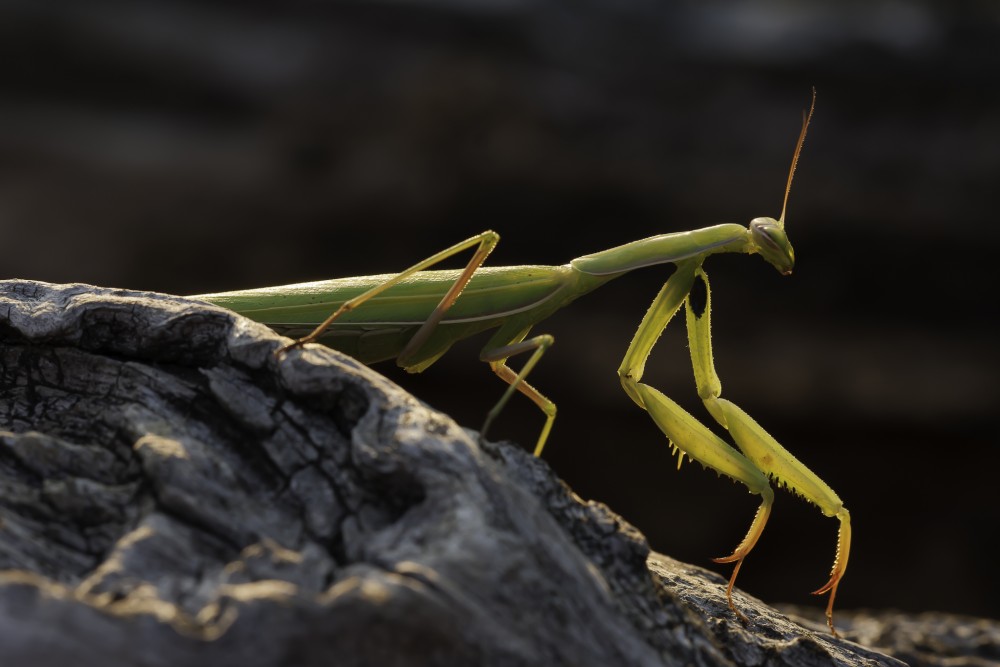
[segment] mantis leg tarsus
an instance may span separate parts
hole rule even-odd
[[[296,349],[301,349],[306,345],[315,342],[318,337],[319,336],[312,333],[299,339],[292,340],[294,341],[275,350],[274,355],[280,359],[284,355]]]
[[[830,578],[827,583],[812,593],[817,596],[829,592],[830,596],[826,610],[827,623],[832,633],[837,636],[836,630],[833,623],[833,607],[838,587],[846,569],[850,549],[851,537],[850,516],[847,508],[841,508],[836,515],[840,522],[840,529],[838,533],[838,542],[836,555]]]
[[[283,346],[276,349],[274,353],[275,357],[280,358],[289,352],[294,349],[300,348],[304,344],[301,340],[296,340],[289,344]]]
[[[761,492],[762,502],[744,539],[729,557],[713,558],[713,562],[723,564],[735,562],[735,566],[731,574],[726,591],[727,602],[730,608],[739,619],[745,623],[749,621],[747,617],[738,610],[733,602],[732,595],[736,579],[745,558],[756,544],[768,520],[773,503],[773,492],[768,485]]]
[[[554,337],[546,333],[527,340],[523,340],[504,346],[486,351],[481,354],[480,359],[488,363],[496,375],[506,382],[509,386],[495,406],[490,410],[480,431],[480,438],[484,439],[489,427],[502,410],[515,391],[519,391],[535,403],[547,417],[535,446],[534,456],[540,456],[555,419],[557,411],[556,405],[524,380],[544,353],[554,342]],[[512,356],[533,350],[533,353],[518,373],[506,366],[506,360]]]
[[[749,623],[749,618],[738,609],[732,599],[732,593],[737,575],[743,562],[745,555],[738,558],[728,583],[726,591],[727,602],[730,609],[739,620],[744,623]],[[712,559],[716,562],[731,562],[727,559]]]
[[[762,533],[770,514],[774,497],[773,492],[768,485],[761,490],[762,502],[757,511],[746,536],[730,556],[711,559],[716,563],[728,563],[740,561],[753,549]]]

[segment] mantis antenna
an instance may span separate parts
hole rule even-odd
[[[813,86],[811,104],[808,112],[803,111],[803,124],[794,153],[788,177],[781,215],[777,222],[783,229],[786,208],[792,182],[801,150],[807,133],[808,126],[813,115],[816,99],[816,90]]]

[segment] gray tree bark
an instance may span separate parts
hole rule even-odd
[[[737,598],[750,623],[742,625],[727,608],[720,576],[649,551],[644,537],[603,505],[582,501],[540,460],[507,443],[484,443],[360,363],[318,345],[275,358],[281,339],[267,328],[203,303],[158,294],[24,281],[0,282],[0,640],[0,665],[213,665],[380,665],[900,665],[889,657],[798,623],[743,593]]]

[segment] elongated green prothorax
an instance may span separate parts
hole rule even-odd
[[[761,536],[773,503],[772,481],[794,492],[840,522],[837,552],[829,581],[815,593],[830,593],[826,612],[831,631],[834,598],[848,561],[851,538],[849,513],[835,492],[734,403],[721,397],[721,382],[715,370],[710,333],[711,295],[703,263],[715,253],[759,254],[785,276],[791,273],[796,259],[784,228],[785,211],[795,170],[815,104],[815,90],[812,104],[805,115],[787,180],[781,217],[755,217],[748,226],[724,224],[651,237],[577,258],[563,266],[524,266],[481,268],[500,238],[489,230],[448,248],[398,274],[347,278],[271,288],[199,296],[300,338],[278,352],[284,355],[320,339],[366,363],[390,359],[412,372],[422,371],[443,355],[454,342],[481,332],[495,330],[479,356],[509,386],[482,425],[482,437],[516,390],[537,404],[546,417],[534,451],[540,455],[556,416],[556,406],[525,380],[554,339],[548,333],[527,337],[532,327],[579,297],[628,272],[650,266],[672,263],[676,268],[650,306],[626,352],[618,372],[624,390],[638,406],[646,410],[679,455],[678,467],[685,456],[745,485],[750,492],[761,496],[761,504],[746,536],[730,556],[716,560],[736,563],[726,593],[732,611],[745,622],[732,599],[734,581],[743,561]],[[736,449],[662,393],[641,381],[651,349],[680,307],[684,306],[695,385],[709,415],[728,433]],[[474,255],[463,270],[428,270],[442,260],[474,247]],[[519,372],[508,368],[507,359],[526,352],[532,353]]]

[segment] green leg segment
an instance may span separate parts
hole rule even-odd
[[[309,334],[278,350],[278,355],[317,340],[335,320],[409,277],[467,249],[477,247],[476,251],[465,268],[439,303],[399,355],[397,360],[400,366],[405,367],[412,364],[407,363],[426,341],[445,314],[471,279],[476,270],[480,267],[499,241],[499,235],[492,231],[486,231],[442,251],[410,267],[383,283],[345,302]]]
[[[526,377],[534,367],[544,353],[554,342],[554,337],[546,333],[527,340],[522,340],[483,352],[479,358],[483,361],[488,362],[492,370],[509,385],[502,397],[490,411],[480,432],[480,437],[485,438],[488,429],[515,391],[519,391],[535,403],[547,417],[535,447],[534,456],[540,456],[555,419],[557,411],[554,403],[525,381]],[[534,352],[517,374],[505,364],[509,357],[529,351]]]
[[[832,619],[833,604],[839,582],[846,570],[851,542],[850,515],[840,499],[832,489],[781,445],[744,411],[732,402],[721,398],[721,383],[715,371],[710,337],[711,298],[707,277],[699,267],[686,302],[686,314],[689,344],[698,392],[706,407],[719,424],[727,429],[739,448],[754,467],[778,483],[817,506],[827,516],[837,517],[840,522],[837,552],[829,581],[815,593],[830,593],[826,614],[830,629],[836,634]]]
[[[448,248],[412,266],[373,288],[345,302],[311,333],[278,350],[278,354],[315,341],[341,316],[409,277],[474,246],[476,251],[464,269],[435,308],[400,353],[396,361],[400,367],[409,367],[439,323],[499,241],[499,235],[492,231],[486,231]],[[556,405],[524,380],[553,341],[552,335],[540,335],[528,340],[521,340],[527,334],[526,330],[511,343],[489,349],[481,355],[481,359],[489,363],[492,370],[510,386],[487,415],[480,437],[485,437],[486,431],[504,407],[515,390],[530,398],[546,414],[546,421],[535,447],[535,456],[540,455],[556,416]],[[505,364],[509,357],[532,350],[533,354],[517,374]],[[492,340],[491,346],[498,341]]]
[[[746,536],[731,555],[715,561],[736,563],[727,590],[728,604],[740,618],[745,619],[732,602],[732,589],[743,560],[759,539],[771,511],[773,495],[768,478],[773,478],[820,507],[825,514],[839,517],[841,524],[838,552],[830,581],[816,593],[832,593],[826,614],[831,628],[833,598],[846,566],[850,543],[849,515],[834,492],[779,444],[742,410],[720,396],[721,384],[714,368],[710,335],[710,297],[707,279],[698,259],[681,262],[656,298],[642,321],[619,369],[619,375],[626,393],[649,414],[679,452],[745,485],[750,492],[761,496],[762,501]],[[737,451],[661,392],[640,382],[646,360],[654,344],[682,304],[686,305],[690,349],[698,393],[711,415],[729,431],[742,452]]]

